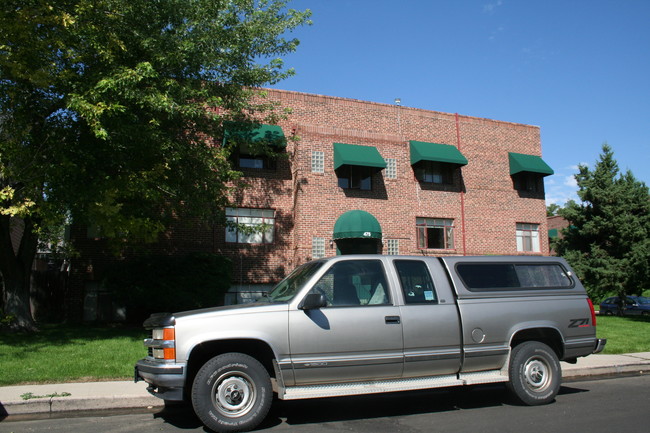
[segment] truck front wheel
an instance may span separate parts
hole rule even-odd
[[[552,402],[558,393],[561,383],[561,370],[558,358],[554,351],[548,345],[535,341],[530,341],[517,345],[511,352],[508,387],[517,399],[522,403],[528,405],[540,405]]]
[[[253,429],[266,417],[272,402],[272,388],[268,372],[257,360],[247,355],[239,353],[226,353],[213,358],[203,365],[197,374],[194,380],[191,394],[193,407],[196,414],[207,427],[218,432],[234,432],[245,431]]]

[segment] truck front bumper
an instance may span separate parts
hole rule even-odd
[[[182,401],[184,398],[184,390],[186,375],[186,364],[182,363],[163,363],[157,362],[149,358],[144,358],[136,363],[134,371],[134,379],[136,383],[143,380],[149,384],[146,390],[155,396],[165,400],[176,401]]]

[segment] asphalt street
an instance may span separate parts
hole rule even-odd
[[[619,433],[647,431],[650,399],[650,374],[585,381],[565,382],[555,402],[547,406],[529,407],[514,404],[502,385],[493,385],[357,397],[295,401],[276,401],[269,418],[258,431],[281,432],[370,432],[374,433],[393,432],[513,432],[535,433],[588,431],[594,433],[615,431]],[[203,426],[193,414],[191,408],[182,406],[134,413],[98,411],[79,414],[68,418],[23,419],[11,417],[0,423],[0,433],[44,432],[55,433],[94,433],[205,432]]]

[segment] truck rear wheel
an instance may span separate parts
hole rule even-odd
[[[218,432],[235,432],[251,430],[257,426],[266,416],[271,406],[272,400],[272,388],[268,372],[257,360],[247,355],[239,353],[226,353],[213,358],[201,367],[194,380],[191,396],[193,407],[196,414],[207,427]]]
[[[558,357],[550,347],[540,342],[530,341],[517,345],[511,352],[508,387],[517,399],[522,403],[528,405],[540,405],[552,402],[558,393],[561,383],[561,370]]]

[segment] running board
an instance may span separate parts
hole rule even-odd
[[[490,383],[504,382],[508,381],[508,377],[503,375],[503,370],[494,370],[472,373],[466,373],[450,375],[375,381],[305,386],[278,388],[278,397],[283,400],[348,396],[381,393],[428,389],[457,386]]]

